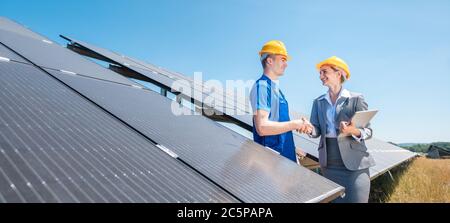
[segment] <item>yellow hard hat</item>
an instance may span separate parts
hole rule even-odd
[[[275,54],[282,55],[286,56],[287,60],[290,60],[290,56],[288,54],[285,46],[283,42],[276,40],[271,40],[264,44],[264,45],[259,53],[260,57],[264,54]]]
[[[346,79],[348,80],[350,77],[350,73],[349,68],[345,61],[340,58],[336,57],[337,56],[333,56],[317,64],[316,67],[319,71],[321,67],[325,65],[332,65],[338,67],[342,69],[346,72]]]

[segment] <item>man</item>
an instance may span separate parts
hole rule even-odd
[[[259,53],[262,66],[264,71],[262,76],[256,81],[252,88],[250,95],[250,99],[253,110],[253,133],[254,141],[262,145],[270,148],[278,152],[292,161],[297,162],[295,145],[293,139],[292,131],[297,130],[302,133],[310,132],[312,128],[311,124],[304,118],[297,120],[290,120],[289,113],[288,102],[280,89],[278,79],[283,75],[287,65],[287,61],[290,59],[284,44],[281,41],[273,40],[268,42],[264,45]],[[305,156],[304,152],[299,150],[301,156]]]

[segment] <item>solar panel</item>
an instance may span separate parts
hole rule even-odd
[[[51,70],[47,70],[52,74],[119,118],[159,144],[173,152],[181,159],[213,181],[240,199],[245,202],[316,202],[334,198],[340,194],[343,188],[336,184],[303,167],[299,167],[296,163],[276,154],[246,138],[200,115],[186,115],[176,116],[171,111],[172,101],[152,91],[66,74]],[[191,110],[184,108],[186,112]]]
[[[237,103],[234,99],[232,100],[221,92],[215,92],[215,95],[208,95],[203,93],[206,86],[201,83],[194,82],[193,80],[177,73],[171,72],[144,62],[133,59],[116,53],[109,50],[94,46],[85,42],[61,35],[61,37],[69,41],[77,46],[83,49],[92,51],[102,56],[111,61],[124,66],[158,82],[166,87],[171,88],[173,83],[178,80],[186,81],[187,85],[183,85],[192,90],[190,95],[194,100],[204,102],[204,98],[214,96],[215,101],[215,105],[207,103],[208,105],[213,106],[219,111],[225,111],[222,109],[226,108],[236,114],[240,111],[239,114],[249,113],[249,108],[246,107],[245,104]]]
[[[207,87],[205,83],[193,82],[195,81],[191,78],[182,74],[168,70],[140,60],[139,59],[123,56],[123,57],[140,65],[151,71],[154,71],[162,75],[174,77],[175,79],[188,81],[194,88],[197,91],[203,91]],[[236,111],[245,112],[243,113],[251,114],[250,102],[248,103],[246,98],[243,98],[238,95],[231,95],[226,92],[218,92],[219,96],[219,100],[224,101],[220,98],[226,98],[227,100],[228,107],[232,106]],[[230,97],[234,97],[239,100],[230,100]],[[88,48],[92,47],[90,44]],[[236,114],[238,113],[233,113]]]
[[[156,72],[145,69],[138,68],[133,65],[129,65],[127,68],[132,70],[150,79],[148,81],[156,81],[156,83],[162,87],[171,89],[172,92],[180,93],[184,95],[184,96],[188,98],[192,98],[198,102],[204,102],[204,105],[213,108],[217,111],[223,113],[227,110],[234,109],[231,103],[226,104],[222,98],[215,97],[214,103],[210,103],[204,100],[210,97],[202,91],[196,89],[186,82],[178,82],[179,85],[175,88],[174,87],[175,80],[160,74]],[[178,86],[182,88],[183,89],[178,89]]]
[[[375,166],[370,169],[370,173],[371,179],[373,179],[399,164],[416,156],[416,153],[410,151],[391,144],[382,141],[376,138],[371,139],[366,141],[366,143],[368,150],[374,158],[376,162],[376,166]]]
[[[89,75],[95,78],[131,85],[135,83],[122,76],[121,76],[110,70],[102,67],[65,48],[53,43],[31,38],[12,32],[0,30],[0,42],[13,50],[22,56],[32,61],[37,65],[40,66],[53,69],[60,70],[70,73],[75,73],[85,75]]]
[[[174,82],[174,80],[151,71],[133,66],[134,65],[129,65],[128,68],[137,72],[153,80],[155,80],[159,83],[166,87],[171,88],[171,87]]]
[[[21,25],[18,23],[7,18],[3,17],[0,16],[0,30],[3,30],[11,32],[32,38],[39,39],[37,40],[42,40],[51,41],[49,40],[43,36],[31,31],[22,25]]]
[[[128,67],[129,66],[133,66],[137,68],[144,69],[146,69],[146,67],[139,65],[141,64],[136,63],[133,61],[122,55],[116,53],[110,50],[108,50],[92,45],[86,43],[81,41],[77,40],[61,35],[59,36],[61,37],[68,41],[72,42],[80,47],[84,47],[88,45],[89,49],[87,47],[86,49],[95,51],[101,55],[108,55],[108,59],[115,62]]]
[[[239,202],[235,198],[178,160],[174,159],[158,148],[150,141],[109,114],[34,66],[12,62],[0,62],[0,202]]]

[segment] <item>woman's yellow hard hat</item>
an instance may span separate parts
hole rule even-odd
[[[290,60],[290,56],[288,54],[285,46],[284,43],[278,40],[271,40],[264,44],[264,45],[259,53],[260,57],[264,54],[275,54],[282,55],[286,56],[287,60]]]
[[[347,81],[350,77],[350,73],[349,68],[346,62],[340,58],[336,57],[337,56],[333,56],[317,64],[316,67],[319,71],[321,67],[325,65],[332,65],[338,67],[342,69],[346,72],[346,79]]]

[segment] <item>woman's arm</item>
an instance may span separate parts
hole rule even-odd
[[[345,133],[343,134],[351,135],[356,141],[361,142],[364,140],[370,139],[372,136],[372,130],[370,127],[370,123],[364,128],[356,128],[354,124],[355,123],[341,122],[340,125],[340,132]],[[368,105],[365,101],[363,96],[358,96],[357,98],[355,112],[360,111],[364,111],[368,109]]]
[[[309,136],[313,138],[317,138],[317,137],[321,136],[320,124],[319,121],[318,104],[318,100],[315,100],[313,104],[312,110],[311,113],[310,121],[313,126],[314,127],[312,131],[309,135]]]
[[[373,131],[371,127],[370,128],[370,123],[364,128],[358,128],[359,130],[361,135],[358,137],[356,137],[360,139],[358,140],[357,138],[357,141],[367,140],[371,138],[373,133]],[[368,105],[363,96],[361,94],[359,97],[358,95],[356,106],[356,111],[364,111],[368,110]]]

